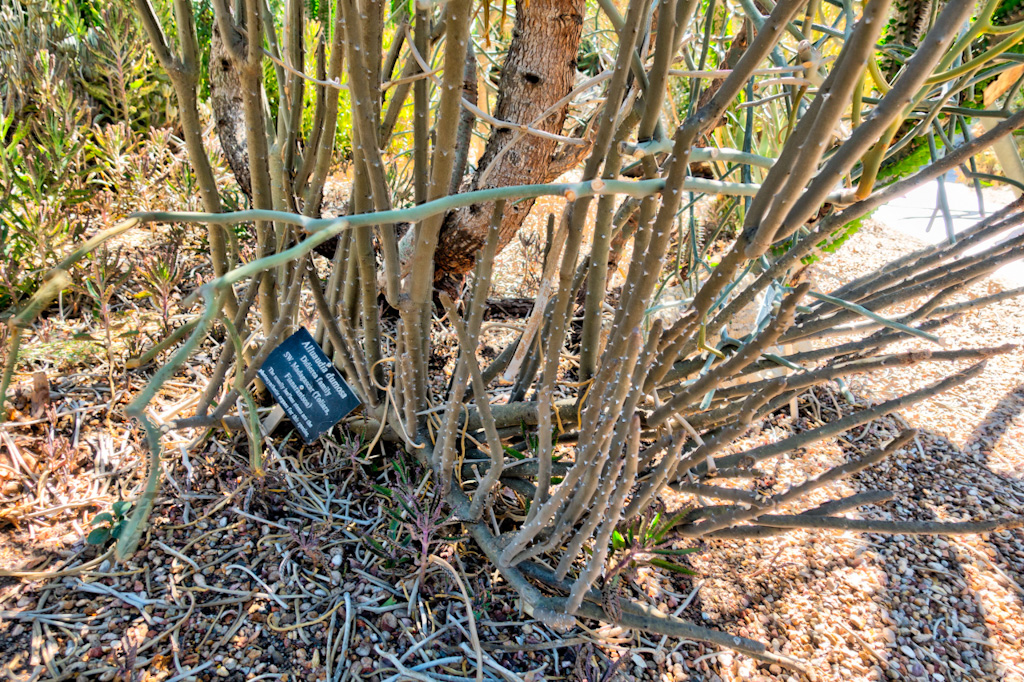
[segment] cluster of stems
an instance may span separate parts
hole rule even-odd
[[[500,121],[466,98],[466,80],[476,81],[480,20],[471,0],[419,4],[386,16],[386,3],[346,0],[321,3],[315,18],[302,0],[286,0],[280,23],[263,0],[212,3],[224,53],[240,76],[253,209],[224,214],[199,125],[197,41],[190,1],[175,1],[177,47],[171,45],[147,0],[134,1],[177,94],[185,137],[206,213],[140,213],[71,254],[59,273],[94,246],[142,222],[167,221],[207,225],[215,278],[181,305],[203,304],[201,314],[139,360],[174,351],[126,411],[143,424],[152,456],[149,481],[116,548],[121,559],[135,552],[158,489],[162,433],[242,422],[259,441],[253,396],[261,362],[298,324],[300,307],[311,299],[317,316],[316,337],[357,392],[363,411],[346,422],[391,457],[402,448],[434,475],[433,494],[444,496],[475,541],[538,617],[557,627],[583,616],[720,644],[793,668],[801,665],[760,645],[680,621],[632,603],[609,615],[601,591],[615,529],[646,511],[666,488],[693,497],[695,510],[672,531],[678,539],[757,538],[799,528],[901,533],[986,532],[1021,524],[1018,519],[981,523],[901,523],[850,519],[841,513],[889,499],[889,491],[870,491],[793,513],[812,491],[875,464],[905,445],[914,433],[779,493],[763,497],[742,487],[771,460],[967,382],[1007,346],[886,353],[887,346],[914,337],[933,344],[939,330],[963,312],[1022,291],[960,303],[955,294],[1024,254],[1020,200],[942,245],[929,246],[828,293],[798,279],[805,260],[836,235],[886,201],[958,168],[1023,125],[1024,112],[958,107],[975,85],[1015,67],[1008,50],[1024,27],[993,25],[994,3],[946,2],[914,51],[887,80],[878,67],[880,36],[891,11],[889,0],[863,4],[777,0],[767,17],[751,2],[738,18],[697,0],[631,0],[623,15],[608,1],[596,11],[615,36],[615,60],[543,112],[521,121]],[[494,270],[511,210],[542,195],[565,197],[561,216],[551,216],[539,292],[520,332],[485,366],[478,355]],[[737,453],[734,445],[750,426],[828,381],[925,362],[974,363],[932,385],[767,445]],[[490,165],[520,154],[528,141],[582,149],[574,182],[500,184],[483,167],[466,187],[468,140],[478,130],[505,131]],[[216,324],[230,332],[194,414],[155,424],[145,408]],[[484,208],[489,216],[472,258],[476,264],[460,297],[435,292],[437,250],[453,217]],[[725,195],[742,208],[742,227],[713,263],[686,212],[705,195]],[[324,188],[332,162],[342,95],[351,107],[352,182],[347,211],[335,218],[321,216]],[[396,203],[387,158],[403,106],[412,111],[413,198]],[[886,160],[929,133],[942,136],[942,153],[905,179],[882,186],[878,170]],[[772,156],[754,153],[755,115],[786,100],[786,134]],[[431,352],[439,323],[452,329],[460,349],[447,387],[432,381]],[[710,69],[711,36],[728,20],[748,36],[724,68]],[[524,505],[515,529],[496,532],[496,490],[514,489]],[[225,234],[242,221],[253,225],[258,257],[241,264]],[[586,97],[575,133],[542,125],[575,97]],[[59,287],[58,275],[14,322],[13,343]],[[614,305],[609,305],[610,266],[626,242],[633,246]],[[744,119],[741,150],[715,144],[716,128]],[[523,424],[536,428],[536,445],[525,460],[509,459],[506,449],[521,443]],[[682,293],[673,318],[651,316],[667,285]],[[319,21],[312,74],[304,73],[307,21]],[[517,12],[580,9],[584,3],[530,1]],[[968,130],[971,115],[999,121],[977,137]],[[267,63],[279,94],[275,111],[266,105]],[[691,175],[697,162],[716,168],[715,180]],[[308,90],[313,89],[312,126],[303,126]],[[744,328],[735,321],[752,308],[757,320]],[[998,38],[980,53],[971,46],[986,36]]]

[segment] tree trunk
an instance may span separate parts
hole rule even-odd
[[[887,27],[885,43],[890,46],[897,46],[905,48],[909,57],[919,44],[929,25],[933,12],[933,0],[899,0],[893,3],[892,14]],[[899,61],[888,58],[882,58],[882,66],[887,78],[891,81],[896,77],[902,65]]]
[[[561,134],[568,109],[568,103],[539,123],[534,123],[542,113],[568,94],[575,85],[577,56],[579,48],[585,0],[532,0],[517,5],[517,16],[511,45],[503,66],[495,115],[499,120],[525,125],[547,132]],[[506,149],[516,135],[516,130],[494,129],[470,185],[470,190],[525,184],[552,182],[563,171],[564,164],[555,163],[558,141],[527,134]],[[450,275],[461,275],[473,267],[477,251],[483,246],[493,209],[493,203],[473,205],[452,211],[446,216],[435,257],[435,280]],[[507,204],[500,227],[499,251],[505,247],[518,231],[533,205],[533,199]]]
[[[569,93],[576,84],[576,59],[579,50],[585,0],[533,0],[519,5],[512,40],[503,67],[494,117],[500,120],[550,133],[562,134],[569,105],[565,105],[539,123],[537,118]],[[452,189],[462,186],[463,191],[552,181],[583,158],[588,146],[567,145],[531,134],[518,135],[516,129],[494,128],[473,177],[463,183],[462,178],[473,124],[473,113],[465,111],[460,127],[460,148],[452,151],[459,157]],[[219,139],[227,161],[243,192],[251,198],[251,185],[241,84],[237,68],[231,61],[215,25],[210,58],[211,101]],[[477,251],[483,246],[494,205],[487,203],[457,209],[446,215],[435,257],[435,279],[463,275],[474,266]],[[517,234],[535,201],[526,200],[506,206],[500,230],[499,251]],[[475,104],[476,59],[469,50],[463,96]],[[317,249],[321,253],[333,252],[333,240]]]
[[[221,37],[219,27],[215,21],[212,35],[209,67],[211,95],[210,99],[219,140],[225,157],[243,193],[251,200],[252,194],[241,80],[237,65],[233,62]]]

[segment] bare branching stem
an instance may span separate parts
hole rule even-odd
[[[632,557],[613,541],[616,529],[648,512],[666,488],[714,503],[691,510],[673,531],[677,538],[763,538],[793,529],[893,533],[983,533],[1021,527],[1021,521],[893,521],[840,517],[845,512],[892,498],[891,490],[866,491],[809,508],[810,494],[887,458],[910,441],[913,431],[767,498],[727,482],[761,476],[760,462],[831,437],[978,377],[987,359],[1013,346],[883,353],[896,340],[933,341],[958,313],[1021,295],[1020,288],[958,303],[959,295],[1004,264],[1024,257],[1019,200],[943,244],[926,247],[831,291],[814,290],[801,267],[870,210],[959,166],[1024,125],[1024,112],[1012,111],[1022,79],[977,110],[969,108],[971,88],[1012,69],[1007,50],[1024,40],[1024,26],[994,24],[996,3],[945,2],[912,56],[879,63],[878,41],[893,3],[883,0],[832,7],[814,0],[740,1],[744,25],[724,54],[715,46],[722,7],[690,0],[631,0],[622,12],[610,0],[558,9],[553,20],[568,22],[564,85],[551,92],[549,75],[472,47],[475,20],[470,0],[402,5],[388,24],[386,4],[352,0],[323,3],[212,0],[220,62],[237,75],[238,147],[251,180],[251,209],[225,213],[200,118],[198,34],[190,1],[174,0],[175,30],[162,26],[149,0],[132,0],[158,60],[175,89],[182,133],[195,176],[203,212],[140,212],[72,251],[13,320],[0,397],[6,397],[32,324],[64,287],[75,263],[137,225],[158,222],[200,224],[207,227],[214,278],[178,304],[192,318],[134,360],[140,364],[171,354],[126,410],[144,428],[150,466],[142,494],[115,550],[122,561],[138,548],[160,484],[161,435],[168,428],[245,427],[253,469],[264,468],[255,396],[259,366],[303,319],[316,322],[315,337],[353,385],[365,408],[344,425],[367,435],[375,456],[413,455],[435,478],[425,494],[440,496],[535,617],[554,628],[572,628],[578,616],[711,643],[798,671],[804,665],[753,642],[681,621],[627,600],[620,611],[605,604],[610,581]],[[756,421],[841,377],[928,362],[982,361],[929,386],[743,452],[733,447]],[[566,200],[550,219],[532,311],[485,369],[478,363],[488,296],[500,252],[540,196]],[[194,414],[158,424],[148,408],[162,385],[184,366],[220,319],[228,334]],[[933,159],[910,177],[878,188],[882,164],[926,136]],[[496,112],[492,81],[479,67],[491,63],[538,105],[519,116]],[[601,12],[614,30],[587,33],[598,55],[615,54],[589,77],[572,69],[591,12]],[[454,331],[460,349],[446,390],[431,365],[443,326]],[[332,200],[339,139],[351,141],[347,208]],[[240,225],[253,225],[255,257],[231,266],[227,237]],[[505,485],[524,497],[522,508],[491,524],[495,493]],[[448,232],[473,224],[457,268],[448,263]],[[955,137],[977,115],[1000,120],[983,135]],[[710,226],[709,196],[737,197]],[[518,20],[541,18],[542,0],[519,6]],[[528,44],[521,29],[507,54],[553,48]],[[487,130],[493,144],[475,161],[474,136]],[[733,210],[743,217],[738,236],[724,237]],[[540,182],[567,170],[577,171],[572,182]],[[535,158],[522,153],[532,143],[551,145]],[[517,173],[542,162],[551,175]],[[737,328],[739,316],[754,309],[754,324]],[[411,119],[411,145],[398,135]],[[330,245],[329,265],[316,259]]]

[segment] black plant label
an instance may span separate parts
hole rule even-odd
[[[258,373],[272,395],[298,430],[306,443],[311,443],[361,404],[351,388],[305,328],[300,328],[272,351],[266,359]]]

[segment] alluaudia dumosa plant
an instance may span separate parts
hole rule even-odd
[[[261,0],[215,1],[218,104],[244,124],[220,132],[237,174],[247,174],[252,210],[223,214],[198,118],[196,25],[189,0],[175,0],[177,45],[172,44],[146,0],[134,0],[157,56],[171,77],[206,213],[139,213],[73,252],[13,324],[15,352],[23,329],[58,290],[67,266],[104,241],[141,223],[161,221],[207,225],[216,277],[180,306],[202,305],[202,313],[146,356],[173,347],[174,354],[127,409],[145,428],[152,461],[149,480],[116,547],[121,559],[134,553],[158,491],[162,430],[211,427],[236,420],[266,355],[295,328],[304,294],[319,314],[316,335],[359,394],[365,410],[347,424],[371,442],[404,449],[432,473],[438,494],[536,617],[558,627],[583,617],[715,643],[793,668],[802,664],[752,641],[704,628],[625,600],[612,610],[601,590],[616,529],[645,514],[664,489],[719,504],[698,507],[672,526],[673,537],[688,539],[760,537],[799,528],[895,533],[976,533],[1021,526],[1021,518],[982,522],[891,522],[846,518],[839,513],[892,498],[891,491],[863,492],[793,516],[778,510],[833,481],[875,464],[909,442],[914,432],[780,493],[757,495],[726,483],[759,475],[761,464],[977,377],[986,359],[1008,347],[885,353],[887,346],[912,337],[937,342],[936,332],[961,313],[1022,291],[953,304],[950,297],[1024,253],[1020,200],[943,244],[924,248],[827,294],[799,278],[805,260],[883,203],[959,167],[1024,124],[1024,113],[1011,108],[1022,82],[999,78],[1016,67],[1024,26],[993,23],[998,1],[944,3],[909,56],[878,47],[891,10],[889,0],[862,3],[810,0],[727,4],[689,0],[630,0],[624,14],[609,0],[533,0],[516,3],[512,39],[503,39],[496,9],[464,0],[388,7],[368,0],[309,3],[285,0],[282,17],[272,17]],[[823,382],[923,361],[976,362],[937,383],[768,445],[725,455],[749,426]],[[485,367],[477,354],[496,256],[542,196],[565,197],[563,213],[551,221],[540,288],[522,332]],[[161,385],[181,368],[210,329],[219,323],[232,331],[194,415],[156,424],[145,409]],[[706,194],[732,197],[743,224],[715,261],[687,211]],[[347,210],[324,216],[324,186],[336,151],[341,105],[351,106],[352,184]],[[453,330],[460,346],[453,379],[445,389],[431,382],[429,360],[439,324]],[[511,487],[528,506],[524,521],[499,533],[489,520],[499,486]],[[888,160],[924,140],[934,152],[929,162],[896,181],[878,172]],[[236,263],[225,230],[242,222],[254,225],[257,259]],[[538,428],[533,458],[519,461],[506,456],[523,423]],[[651,316],[660,293],[669,284],[682,292],[675,319]],[[496,94],[478,64],[500,59],[493,45],[507,45]],[[997,81],[1003,107],[978,109],[974,90]],[[629,251],[624,280],[611,299],[609,262]],[[393,340],[382,331],[378,293],[397,314]],[[434,284],[460,277],[473,268],[460,301]],[[598,46],[585,76],[574,69],[581,43]],[[473,135],[486,132],[489,140],[475,167],[468,163]],[[740,150],[715,143],[722,124],[744,141]],[[411,197],[391,167],[410,156]],[[556,432],[574,444],[571,455],[554,462]],[[493,400],[495,381],[504,376],[513,384],[509,400]],[[756,321],[733,338],[739,313],[755,308]],[[408,153],[395,146],[405,120],[412,126]],[[982,135],[971,135],[970,123],[981,117],[997,122]],[[726,52],[715,35],[743,33]],[[315,265],[325,250],[331,259],[326,280]],[[893,317],[888,308],[913,303],[911,312]],[[698,164],[714,169],[714,179],[694,175]],[[304,28],[312,21],[320,27],[311,45]],[[579,373],[566,375],[566,355]],[[575,180],[554,182],[567,169]]]

